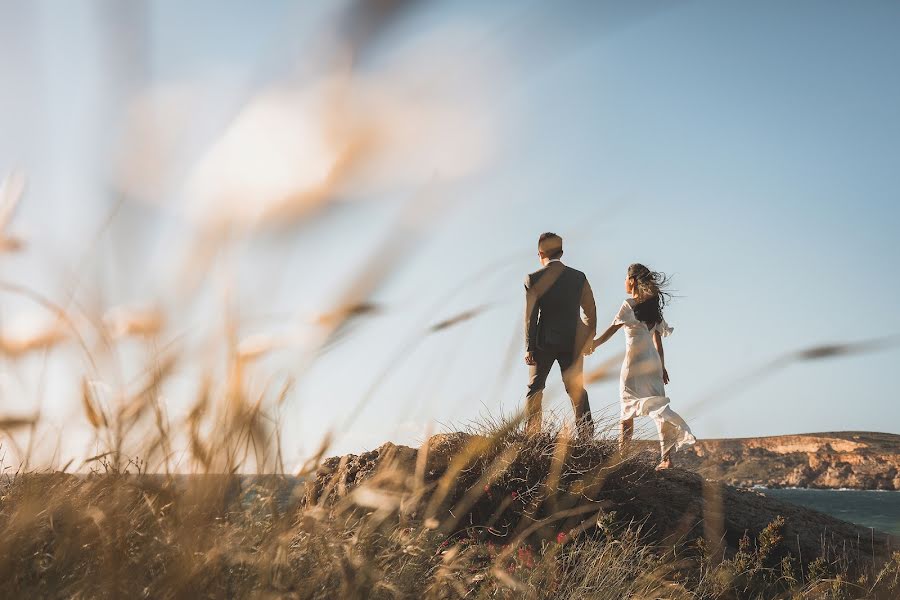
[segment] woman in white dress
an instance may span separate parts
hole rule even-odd
[[[672,466],[671,450],[687,444],[693,444],[696,440],[685,421],[669,407],[670,401],[665,392],[665,386],[669,381],[662,342],[662,338],[670,335],[673,330],[663,318],[662,309],[669,295],[664,289],[668,281],[664,274],[655,272],[640,264],[631,264],[628,269],[624,287],[631,296],[625,300],[610,327],[593,342],[593,350],[607,341],[623,326],[626,332],[626,353],[620,377],[621,413],[619,448],[624,450],[633,437],[635,416],[651,416],[656,423],[661,445],[661,462],[656,469],[666,469]]]

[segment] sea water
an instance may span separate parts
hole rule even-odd
[[[900,491],[834,490],[787,488],[783,489],[759,489],[766,495],[784,501],[814,509],[840,519],[892,534],[900,535]]]

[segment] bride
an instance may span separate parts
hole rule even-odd
[[[672,468],[671,450],[697,441],[685,421],[669,407],[670,400],[665,393],[665,385],[670,381],[666,370],[662,338],[671,334],[673,330],[663,318],[662,310],[669,295],[665,288],[668,280],[664,274],[652,271],[642,264],[631,264],[628,269],[624,288],[631,296],[624,301],[611,326],[593,342],[592,350],[606,342],[623,326],[626,332],[626,353],[620,376],[621,412],[620,435],[619,439],[620,449],[624,451],[632,438],[634,429],[634,416],[649,416],[654,419],[659,434],[661,447],[661,461],[657,469]]]

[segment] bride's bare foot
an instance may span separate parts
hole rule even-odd
[[[674,466],[670,458],[666,458],[659,463],[655,469],[657,471],[659,471],[672,468]]]

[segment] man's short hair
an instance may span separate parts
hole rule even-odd
[[[539,238],[538,249],[546,256],[551,259],[559,258],[563,253],[562,238],[557,234],[550,232],[544,232]]]

